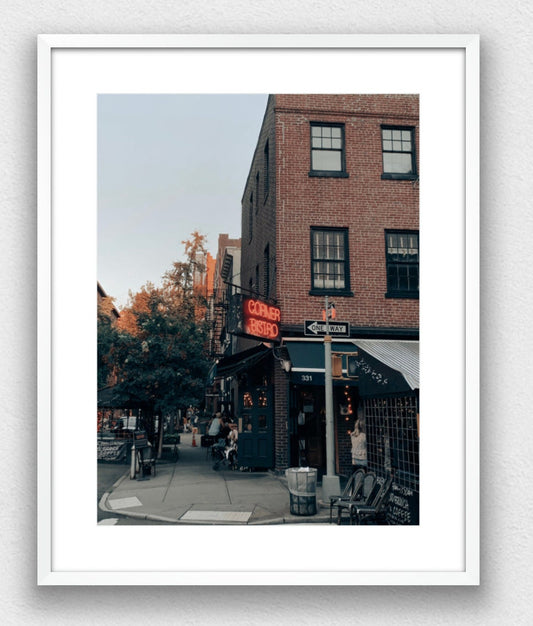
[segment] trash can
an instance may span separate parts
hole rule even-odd
[[[301,467],[299,468],[290,468],[286,470],[286,474],[290,497],[290,512],[294,515],[315,515],[317,511],[316,498],[317,468]]]

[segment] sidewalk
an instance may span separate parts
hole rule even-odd
[[[246,472],[226,470],[213,471],[212,463],[207,457],[207,449],[200,447],[200,436],[196,436],[197,447],[192,447],[192,435],[184,432],[181,436],[180,453],[178,462],[161,461],[156,464],[156,476],[150,476],[145,480],[130,480],[129,467],[125,468],[125,475],[101,499],[99,505],[102,510],[123,516],[177,524],[246,524],[327,523],[329,519],[329,508],[320,507],[321,487],[317,486],[317,515],[299,516],[290,514],[290,498],[285,477],[277,477],[273,472]]]

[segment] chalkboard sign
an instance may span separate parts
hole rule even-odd
[[[139,430],[134,432],[134,442],[136,449],[139,449],[144,448],[148,446],[148,442],[146,432],[145,430]]]
[[[393,484],[391,493],[389,499],[387,510],[387,520],[390,525],[419,525],[419,494],[411,489],[399,485]]]

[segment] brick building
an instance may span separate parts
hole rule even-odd
[[[224,372],[224,362],[219,371],[238,379],[236,407],[240,420],[239,458],[279,470],[303,464],[325,469],[324,333],[323,315],[326,295],[336,312],[332,351],[341,356],[342,377],[334,380],[335,469],[340,475],[351,472],[351,432],[358,417],[366,432],[369,466],[379,472],[394,471],[397,488],[411,497],[418,489],[419,188],[418,184],[419,104],[417,95],[270,95],[242,199],[241,294],[281,310],[279,335],[273,343],[247,338],[240,341],[241,366]],[[416,514],[397,512],[412,522]]]

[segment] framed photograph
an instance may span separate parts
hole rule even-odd
[[[38,41],[38,355],[38,584],[48,585],[479,585],[479,522],[479,36],[466,35],[40,35]],[[284,110],[294,113],[293,94],[319,98],[357,94],[366,103],[379,96],[406,102],[406,96],[415,98],[419,112],[415,142],[415,128],[376,109],[358,112],[379,124],[378,155],[384,171],[377,179],[391,189],[416,188],[419,195],[420,241],[412,228],[401,230],[402,195],[390,198],[391,225],[379,245],[387,264],[391,310],[398,310],[396,297],[414,298],[400,265],[420,254],[419,312],[420,382],[410,416],[419,445],[419,515],[417,524],[338,525],[326,523],[212,524],[169,524],[109,525],[97,524],[97,335],[95,289],[101,279],[99,248],[102,196],[102,146],[135,100],[171,102],[194,97],[196,110],[183,115],[191,133],[173,138],[177,150],[162,155],[169,145],[146,150],[138,139],[134,120],[123,142],[130,152],[142,151],[143,166],[135,173],[139,181],[167,170],[177,177],[195,140],[194,129],[212,123],[232,125],[228,143],[204,143],[205,169],[196,189],[215,205],[219,200],[208,155],[215,151],[223,162],[243,132],[237,118],[212,116],[201,104],[235,97],[262,98],[256,138],[271,94],[281,94]],[[358,331],[356,321],[342,310],[342,298],[350,296],[362,312],[365,298],[355,275],[345,279],[343,254],[352,250],[353,229],[324,226],[317,218],[300,242],[308,247],[314,236],[311,295],[321,294],[328,280],[338,297],[339,320],[348,320],[351,336]],[[306,177],[311,187],[327,177],[331,190],[346,181],[370,190],[364,174],[352,166],[343,146],[352,133],[331,110],[324,121],[308,115]],[[272,279],[271,248],[260,247],[264,264],[250,271],[248,304],[255,332],[275,337],[276,377],[302,386],[302,398],[329,375],[319,367],[297,368],[298,349],[278,342],[285,309],[253,300],[255,289]],[[137,204],[110,185],[107,200],[122,210],[114,216],[116,245],[105,263],[127,270],[118,249],[130,246],[142,257],[144,245],[159,238],[164,230],[154,209],[153,220],[139,232]],[[266,202],[269,168],[261,176],[245,171],[239,188],[251,196],[233,198],[239,236],[252,238],[252,221],[261,228],[259,198]],[[322,419],[320,399],[293,407],[295,453],[322,462],[322,451],[312,449],[305,430]],[[268,385],[263,386],[245,414],[236,416],[240,438],[253,435],[242,428],[243,418],[264,434],[270,427]],[[175,223],[176,258],[182,242],[202,220],[193,200],[172,206]],[[368,371],[371,384],[386,384],[370,340],[360,345],[366,360],[353,361],[355,375]],[[338,392],[334,406],[351,430],[359,410]],[[310,346],[325,317],[318,310],[298,332]],[[273,164],[279,156],[254,143],[245,157]],[[165,107],[151,109],[141,130],[146,137],[166,114]],[[119,179],[128,166],[125,154],[115,153],[110,176]],[[332,343],[339,356],[339,378],[345,376],[342,347],[350,341],[343,335]],[[231,559],[218,559],[212,546],[231,544]],[[195,446],[199,426],[193,410],[194,426],[181,436]],[[265,346],[246,352],[246,363],[258,364]],[[229,357],[218,368],[234,374],[236,365]],[[148,188],[138,187],[147,207],[153,199]],[[241,236],[241,202],[249,202]],[[219,208],[228,215],[228,232],[234,235],[229,209]],[[301,425],[298,414],[315,410]],[[227,397],[221,407],[231,407],[237,398]],[[365,429],[370,438],[372,425],[366,416]],[[379,211],[368,191],[368,206]],[[122,440],[110,445],[118,455]]]

